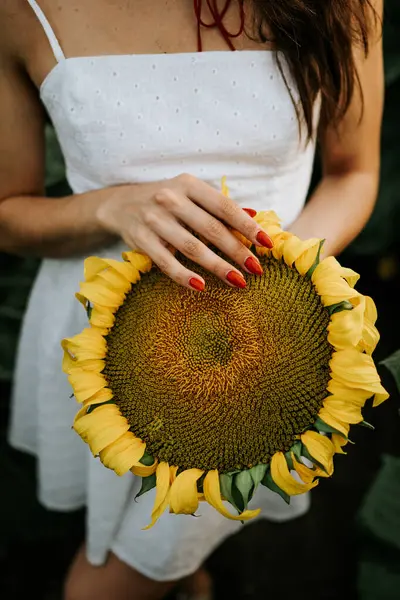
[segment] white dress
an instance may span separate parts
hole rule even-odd
[[[188,172],[219,188],[222,175],[226,175],[232,196],[241,206],[275,210],[287,225],[295,219],[303,208],[311,175],[315,144],[300,142],[295,110],[272,51],[219,52],[147,55],[124,55],[66,58],[47,20],[34,0],[28,0],[44,28],[58,63],[40,87],[40,95],[56,129],[66,162],[68,181],[75,194],[123,183],[151,182]],[[152,492],[133,502],[140,482],[131,473],[120,478],[91,457],[87,447],[70,427],[78,407],[61,367],[61,339],[78,333],[87,324],[84,312],[74,297],[84,274],[82,258],[44,260],[33,288],[22,331],[16,373],[10,439],[14,447],[34,454],[38,460],[38,493],[41,502],[50,509],[66,511],[86,506],[88,558],[93,564],[102,565],[110,549],[122,560],[155,580],[170,580],[189,575],[224,538],[240,529],[241,525],[227,520],[206,504],[201,507],[201,519],[165,514],[152,530],[141,531],[149,521],[153,499]],[[308,496],[294,497],[290,506],[266,488],[261,488],[253,501],[253,506],[260,506],[264,517],[276,520],[286,520],[303,514],[309,507]],[[120,257],[122,245],[102,251],[103,256]],[[287,72],[293,95],[297,98],[295,84]]]

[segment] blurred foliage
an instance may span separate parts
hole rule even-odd
[[[400,228],[400,204],[398,196],[400,188],[400,155],[397,150],[400,137],[400,122],[397,109],[400,105],[400,0],[386,0],[385,33],[384,37],[387,91],[382,140],[382,182],[378,202],[372,218],[366,228],[348,250],[348,254],[370,257],[379,255],[384,256],[392,251],[396,243],[396,235]],[[30,288],[40,261],[0,254],[0,380],[9,380],[12,374],[17,338],[23,313],[27,302]],[[47,164],[46,187],[49,196],[61,196],[70,192],[65,179],[64,164],[54,131],[50,126],[46,128],[47,147]],[[318,163],[314,175],[314,181],[318,180]]]

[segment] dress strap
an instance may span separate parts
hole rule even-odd
[[[38,19],[42,26],[51,47],[57,63],[65,59],[65,56],[56,36],[49,22],[36,0],[27,0]]]

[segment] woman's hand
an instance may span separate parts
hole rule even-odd
[[[168,249],[166,245],[171,245],[187,257],[216,275],[228,284],[240,288],[245,287],[246,283],[241,273],[226,261],[218,256],[205,244],[191,233],[188,229],[200,235],[249,273],[261,275],[262,269],[258,259],[230,232],[229,227],[238,231],[254,244],[259,246],[272,247],[272,241],[251,217],[252,210],[244,211],[235,202],[205,183],[190,175],[184,174],[169,180],[157,183],[122,186],[115,189],[115,193],[104,200],[97,210],[97,218],[103,228],[110,233],[120,236],[128,246],[146,253],[161,270],[179,284],[200,291],[204,289],[205,281],[194,272],[185,268]]]

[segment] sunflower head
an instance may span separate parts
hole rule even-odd
[[[322,241],[318,239],[303,241],[282,229],[274,212],[260,212],[255,218],[275,242],[272,250],[256,248],[265,275],[248,277],[246,289],[232,289],[207,272],[207,289],[200,294],[177,285],[156,268],[146,256],[131,251],[123,255],[123,261],[91,257],[85,261],[85,279],[77,296],[88,312],[89,327],[73,338],[63,340],[64,368],[80,405],[73,427],[105,465],[121,476],[129,471],[143,478],[140,495],[156,486],[156,495],[150,526],[154,524],[167,507],[174,513],[196,514],[200,501],[206,501],[228,518],[243,521],[253,518],[259,511],[246,508],[259,484],[266,486],[289,502],[290,496],[304,493],[317,485],[320,477],[332,476],[334,453],[344,453],[350,425],[364,422],[361,411],[366,401],[372,399],[375,407],[389,396],[382,386],[371,355],[380,337],[374,325],[377,317],[374,302],[354,289],[359,276],[330,257],[320,260]],[[227,509],[227,500],[237,513]]]

